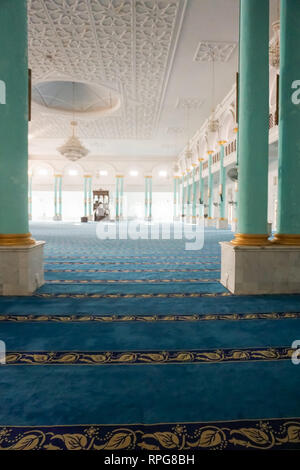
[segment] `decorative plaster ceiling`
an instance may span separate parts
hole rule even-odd
[[[194,59],[195,62],[212,62],[213,60],[216,62],[228,62],[231,56],[237,45],[236,43],[232,42],[223,42],[201,41],[198,46]]]
[[[101,89],[100,97],[107,101],[108,95],[120,100],[119,107],[115,112],[88,120],[75,118],[78,122],[78,136],[90,151],[86,159],[127,157],[138,158],[176,157],[187,142],[186,111],[185,103],[193,103],[190,113],[190,138],[211,113],[211,66],[210,62],[195,61],[195,54],[200,42],[236,44],[238,39],[238,10],[239,0],[28,0],[29,34],[29,63],[32,70],[33,85],[40,87],[41,83],[62,81],[77,82],[91,87],[89,91]],[[30,158],[63,158],[55,151],[70,134],[70,117],[62,114],[48,114],[33,103],[32,121],[30,125]],[[216,62],[216,77],[221,77],[216,84],[215,102],[221,101],[234,83],[237,68],[237,48],[235,47],[227,62]],[[70,108],[70,100],[61,107]],[[97,108],[100,102],[90,105]],[[55,91],[47,105],[54,99]]]
[[[91,123],[80,123],[79,135],[83,137],[95,137],[105,139],[151,139],[157,127],[169,75],[186,4],[185,0],[29,0],[29,62],[32,69],[34,83],[45,81],[66,80],[92,83],[108,87],[121,97],[121,115],[96,120]],[[69,123],[59,115],[46,117],[33,104],[33,118],[31,132],[42,137],[65,137]]]
[[[175,107],[179,109],[186,109],[184,110],[191,109],[189,110],[193,109],[195,110],[200,109],[204,102],[204,100],[199,98],[178,98],[177,102]]]

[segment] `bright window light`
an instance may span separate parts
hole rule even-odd
[[[135,177],[138,176],[138,171],[134,170],[130,171],[129,175],[130,173],[130,177],[131,176]]]
[[[72,170],[69,170],[68,174],[71,176],[77,176],[78,175],[78,171],[73,169],[74,170],[70,169]]]
[[[38,170],[38,175],[43,176],[44,176],[48,175],[48,170],[46,169],[42,169]]]
[[[105,170],[100,170],[99,173],[100,176],[107,176],[108,172]]]
[[[159,171],[159,176],[162,177],[166,177],[167,175],[167,171],[163,170],[161,171]]]

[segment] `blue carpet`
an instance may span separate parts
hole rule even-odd
[[[291,361],[291,343],[300,337],[300,295],[246,296],[232,296],[218,281],[220,274],[220,248],[218,242],[232,239],[230,231],[206,230],[204,248],[197,252],[187,252],[183,240],[97,240],[95,224],[32,224],[31,230],[36,239],[46,240],[45,255],[45,272],[46,284],[30,297],[0,297],[0,339],[6,342],[8,363],[0,368],[0,388],[3,406],[0,417],[0,448],[33,449],[153,449],[300,448],[300,406],[296,391],[300,384],[298,369]]]

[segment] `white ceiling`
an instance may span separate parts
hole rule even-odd
[[[113,98],[121,102],[113,113],[82,120],[79,114],[74,117],[79,121],[78,134],[84,144],[91,151],[87,159],[93,159],[97,156],[120,157],[139,157],[176,156],[188,139],[209,115],[212,105],[212,65],[210,54],[212,47],[215,52],[215,103],[221,101],[234,83],[237,66],[238,16],[238,0],[29,0],[29,60],[36,89],[34,96],[41,106],[33,105],[33,117],[30,127],[30,154],[34,156],[57,156],[56,148],[62,144],[70,134],[70,116],[46,108],[63,103],[62,90],[67,88],[58,84],[58,89],[40,83],[58,81],[81,82],[90,87],[78,86],[88,97],[88,102],[76,102],[74,107],[82,111]],[[69,109],[73,106],[69,89],[64,105]],[[91,95],[97,90],[99,100],[92,102]],[[188,120],[187,105],[190,109]]]

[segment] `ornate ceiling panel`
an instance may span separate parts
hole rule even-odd
[[[237,45],[236,43],[230,42],[201,41],[198,46],[194,59],[195,62],[212,62],[213,60],[217,62],[228,62]]]
[[[185,9],[186,0],[29,0],[29,62],[32,69],[34,83],[61,79],[98,84],[109,88],[121,97],[121,110],[116,114],[90,122],[79,122],[79,137],[107,139],[150,139],[154,136],[157,126]],[[42,115],[33,108],[33,121],[31,125],[31,132],[39,137],[66,137],[69,132],[69,123],[64,116]]]

